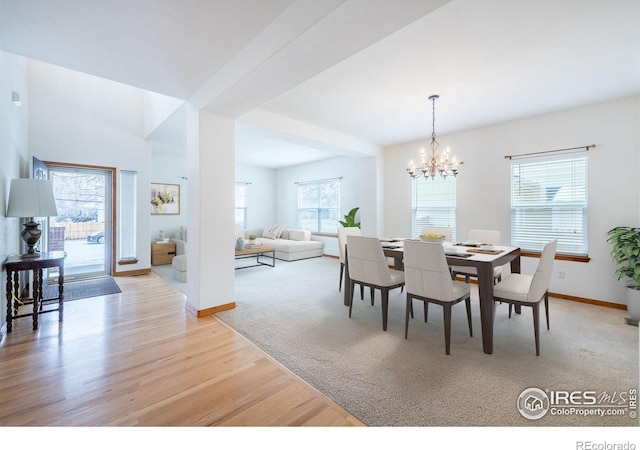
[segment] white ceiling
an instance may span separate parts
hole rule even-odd
[[[341,149],[309,144],[309,140],[287,139],[287,133],[264,132],[265,128],[241,125],[246,116],[258,110],[381,146],[425,138],[431,134],[431,94],[441,95],[436,104],[436,133],[443,134],[518,119],[640,93],[640,0],[258,0],[54,0],[0,0],[0,49],[193,102],[196,106],[238,119],[237,161],[274,167],[301,163],[341,153]]]

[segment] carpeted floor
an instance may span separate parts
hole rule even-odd
[[[638,420],[623,416],[546,415],[536,422],[522,417],[516,407],[518,396],[527,388],[534,387],[544,390],[593,391],[610,394],[618,401],[621,392],[638,388],[638,328],[624,324],[627,312],[552,298],[550,302],[551,330],[541,329],[541,356],[535,355],[531,308],[509,319],[506,305],[497,305],[494,338],[494,354],[483,354],[477,291],[472,284],[472,301],[474,337],[469,337],[464,304],[454,305],[453,313],[451,356],[445,355],[441,307],[431,306],[428,324],[423,322],[421,304],[410,324],[408,340],[404,339],[404,295],[397,290],[390,295],[388,331],[382,332],[379,292],[375,306],[371,306],[367,292],[364,301],[356,299],[351,320],[338,288],[339,264],[337,259],[323,257],[293,262],[279,262],[275,268],[259,267],[236,272],[236,308],[216,314],[219,318],[245,336],[284,365],[370,426],[638,426]]]
[[[115,280],[110,278],[102,278],[64,283],[64,301],[71,301],[81,299],[117,293],[122,293]],[[43,294],[43,299],[58,298],[58,284],[45,286]]]
[[[187,283],[178,281],[173,278],[172,271],[172,264],[153,266],[152,265],[151,270],[162,278],[165,282],[181,292],[185,295],[187,294]]]

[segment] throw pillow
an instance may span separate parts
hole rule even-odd
[[[275,239],[279,236],[280,225],[276,224],[268,226],[263,229],[263,237],[266,238],[271,239]]]
[[[282,234],[286,228],[286,225],[284,224],[280,224],[279,227],[277,236],[278,238],[282,237]]]

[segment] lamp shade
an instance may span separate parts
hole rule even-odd
[[[9,217],[52,217],[58,215],[53,192],[53,186],[51,180],[31,179],[11,179],[9,199],[6,216]]]

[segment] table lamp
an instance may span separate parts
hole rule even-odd
[[[41,236],[42,231],[38,227],[38,223],[33,220],[37,217],[50,217],[58,215],[53,192],[53,186],[51,180],[31,179],[11,179],[9,199],[6,216],[7,217],[29,218],[29,221],[23,224],[24,228],[21,233],[22,238],[28,247],[28,252],[21,257],[38,257],[41,255],[34,248]]]

